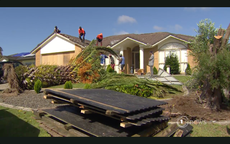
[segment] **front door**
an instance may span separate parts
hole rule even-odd
[[[133,52],[132,55],[132,64],[134,67],[134,69],[139,69],[140,67],[140,56],[139,52]]]

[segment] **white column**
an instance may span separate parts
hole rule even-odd
[[[144,48],[140,46],[140,53],[139,51],[140,55],[140,69],[144,69]]]
[[[123,55],[121,56],[125,56],[123,54],[123,48],[121,48],[120,53],[121,54]]]
[[[116,67],[117,72],[120,73],[120,69],[121,69],[119,64],[119,60],[117,59],[116,61],[118,62],[114,65],[118,65]],[[120,52],[119,53],[123,55],[121,56],[124,56],[123,49],[124,48],[120,48]],[[120,59],[120,56],[119,57]]]

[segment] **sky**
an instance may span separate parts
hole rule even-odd
[[[220,14],[230,14],[230,8],[224,7],[146,7],[107,7],[52,7],[0,7],[0,46],[3,50],[3,55],[9,55],[24,52],[29,52],[50,35],[53,31],[56,25],[61,31],[61,33],[67,34],[78,37],[78,29],[80,25],[86,32],[85,39],[92,40],[96,38],[97,34],[102,33],[104,37],[114,35],[132,33],[140,34],[141,33],[167,32],[194,36],[198,33],[195,32],[198,28],[197,24],[202,20],[207,18],[214,22],[216,28],[221,26],[226,29],[230,22],[226,16],[221,16]]]

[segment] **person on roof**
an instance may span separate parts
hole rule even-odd
[[[101,33],[99,34],[98,34],[96,38],[97,40],[97,44],[96,44],[98,47],[98,42],[102,43],[101,44],[102,47],[103,34]]]
[[[61,31],[56,27],[58,26],[55,26],[54,31],[56,33],[60,33]]]
[[[84,29],[80,26],[78,31],[79,33],[79,40],[80,38],[83,43],[85,40],[85,35],[86,33]],[[82,37],[83,37],[83,38],[82,39]]]

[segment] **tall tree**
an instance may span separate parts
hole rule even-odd
[[[3,51],[2,47],[0,47],[0,58],[2,58],[2,51]]]
[[[226,30],[222,29],[221,27],[218,29],[215,28],[213,23],[208,18],[199,22],[198,26],[198,30],[196,31],[198,34],[195,39],[191,41],[190,45],[191,51],[190,55],[194,56],[194,59],[197,65],[194,69],[194,73],[193,77],[199,82],[198,84],[202,93],[199,96],[199,103],[205,103],[206,107],[208,107],[214,110],[220,110],[222,101],[222,90],[230,87],[230,80],[229,82],[230,74],[230,62],[229,64],[230,58],[230,52],[228,49],[228,44],[227,43],[229,38],[230,30],[230,24]]]

